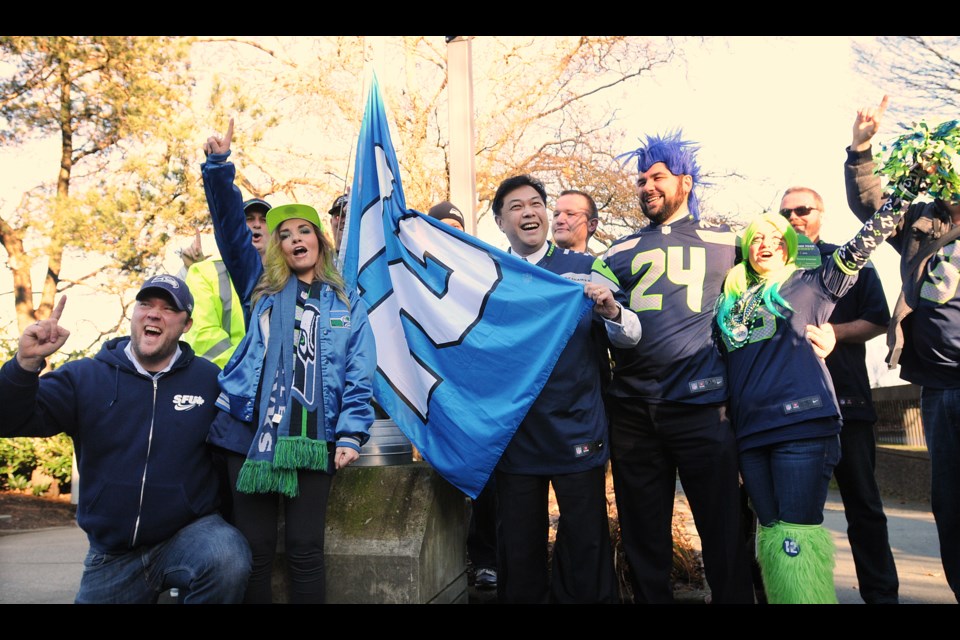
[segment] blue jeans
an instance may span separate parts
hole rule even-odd
[[[171,588],[179,588],[183,604],[238,603],[242,601],[251,567],[251,553],[245,538],[237,529],[228,524],[217,514],[211,514],[195,521],[182,529],[167,541],[150,547],[143,547],[120,554],[106,554],[90,549],[84,562],[84,569],[76,604],[154,604],[162,592]]]
[[[824,507],[830,479],[840,456],[839,436],[788,441],[746,450],[740,453],[740,466],[742,479],[760,524],[768,527],[779,521],[797,524],[822,524]]]
[[[936,389],[924,387],[921,393],[921,409],[925,436],[931,464],[931,502],[939,536],[941,557],[946,580],[960,602],[960,505],[960,389]]]

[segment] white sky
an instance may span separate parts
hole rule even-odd
[[[841,169],[857,106],[878,103],[886,88],[869,85],[854,69],[850,37],[801,36],[780,38],[748,36],[710,39],[702,47],[687,49],[685,63],[677,62],[629,88],[616,102],[628,135],[628,150],[647,133],[661,133],[680,127],[687,138],[701,143],[699,159],[702,170],[716,175],[736,171],[742,178],[720,178],[708,196],[711,209],[737,213],[744,222],[765,208],[774,209],[784,188],[800,184],[812,187],[823,195],[827,210],[822,236],[828,241],[845,242],[860,226],[846,207]],[[0,148],[0,214],[9,215],[20,199],[24,188],[55,177],[57,144],[43,144],[15,149]],[[899,288],[896,254],[888,247],[881,247],[875,258],[891,306]],[[0,334],[13,335],[15,328],[9,269],[0,273]],[[67,327],[82,329],[83,322],[94,313],[98,303],[73,296],[63,316]],[[478,229],[482,238],[501,248],[507,244],[487,215]],[[882,372],[883,339],[875,339],[870,346],[872,365]],[[882,129],[883,140],[897,135],[892,121]],[[34,285],[40,283],[45,265],[36,266]],[[884,377],[883,383],[900,383],[895,371]],[[175,271],[178,263],[174,257],[167,266]]]

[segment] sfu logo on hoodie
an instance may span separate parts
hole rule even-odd
[[[182,394],[176,394],[173,399],[173,403],[175,411],[187,411],[204,404],[204,400],[201,396]]]

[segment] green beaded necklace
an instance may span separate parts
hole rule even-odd
[[[763,284],[762,281],[750,287],[739,297],[726,321],[729,331],[728,335],[736,346],[740,346],[748,342],[753,332],[752,323],[753,317],[763,300],[762,292]]]

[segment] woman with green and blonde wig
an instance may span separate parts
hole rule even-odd
[[[920,190],[919,174],[913,174],[896,185],[887,201],[852,239],[817,268],[805,269],[797,267],[798,236],[787,220],[776,214],[759,215],[746,228],[740,241],[744,260],[729,271],[716,307],[716,336],[727,361],[731,413],[738,444],[741,476],[759,522],[757,554],[769,603],[836,603],[833,579],[834,553],[830,533],[821,526],[829,481],[840,456],[840,413],[829,371],[806,337],[808,326],[826,323],[837,301],[851,288],[873,250],[893,231],[907,205]]]
[[[356,460],[373,421],[372,386],[377,357],[365,305],[354,292],[348,292],[334,264],[334,249],[316,209],[306,204],[285,204],[268,209],[266,220],[269,236],[263,261],[250,241],[239,190],[234,186],[235,168],[228,160],[233,127],[232,119],[226,136],[209,138],[203,147],[208,159],[202,166],[202,174],[219,250],[246,311],[247,332],[220,375],[219,410],[207,440],[224,455],[231,491],[233,524],[245,534],[253,553],[253,567],[244,602],[272,603],[272,570],[277,544],[279,504],[284,504],[285,548],[289,577],[290,603],[321,603],[325,601],[324,541],[325,517],[333,473]]]
[[[798,235],[788,221],[778,214],[771,213],[759,216],[745,229],[741,237],[741,248],[744,256],[757,236],[758,230],[765,225],[770,225],[783,240],[786,260],[782,265],[775,264],[761,277],[749,261],[743,261],[734,266],[728,273],[725,279],[717,310],[719,330],[732,340],[736,340],[735,335],[740,335],[746,327],[740,328],[740,323],[731,323],[730,319],[740,298],[752,287],[758,289],[763,306],[777,317],[784,317],[779,310],[780,307],[789,309],[789,305],[779,294],[780,287],[797,269],[795,262],[798,250]],[[733,326],[740,330],[734,332]]]

